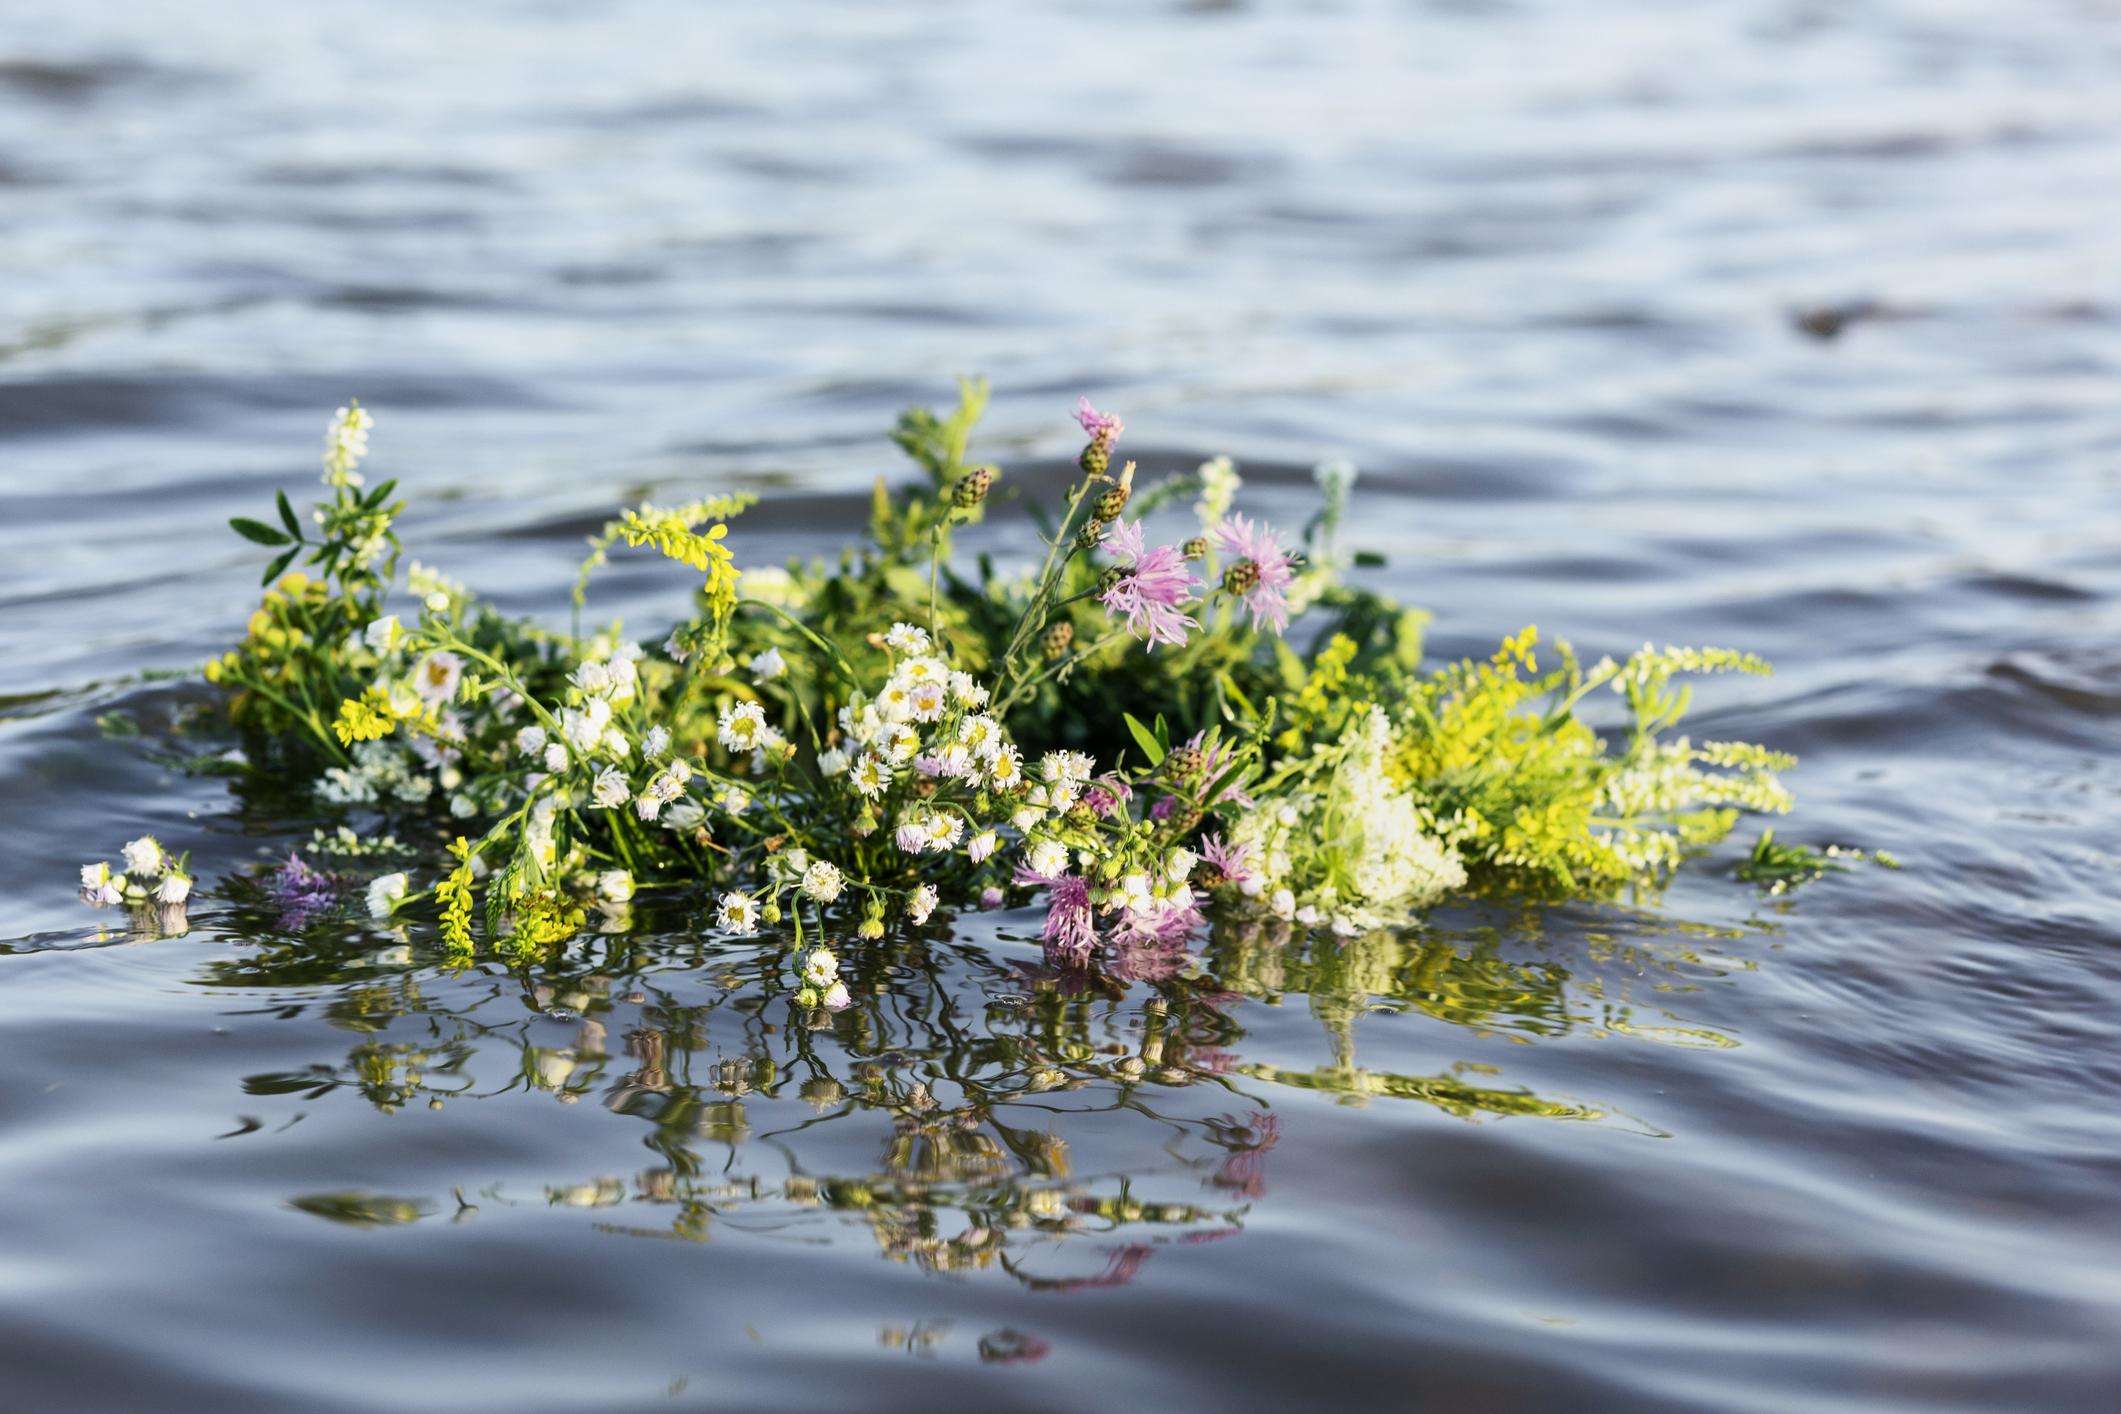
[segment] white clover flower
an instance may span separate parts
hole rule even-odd
[[[883,759],[872,753],[865,753],[853,768],[850,779],[856,791],[866,798],[873,799],[881,795],[889,786],[893,778],[891,767]]]
[[[924,655],[930,651],[930,638],[925,630],[914,625],[898,622],[884,635],[887,646],[899,652],[911,655]]]
[[[718,722],[718,740],[728,750],[734,752],[748,752],[756,749],[760,742],[765,724],[763,708],[758,703],[746,702],[722,709]]]
[[[934,885],[924,883],[915,890],[908,900],[906,906],[907,919],[916,927],[924,925],[939,903],[939,894]]]
[[[740,892],[728,892],[721,895],[717,915],[717,926],[731,933],[747,935],[756,931],[760,910],[757,901],[748,895]]]
[[[748,665],[750,671],[759,682],[770,682],[784,675],[786,668],[785,660],[777,647],[769,647],[751,658]]]
[[[408,876],[403,871],[379,876],[369,884],[366,895],[366,903],[371,916],[378,919],[388,918],[398,903],[405,899],[408,889]]]
[[[634,881],[630,872],[623,869],[614,869],[600,874],[596,881],[597,894],[603,899],[613,903],[627,902],[634,894]]]
[[[819,754],[817,764],[822,774],[828,778],[835,777],[847,770],[849,766],[849,759],[846,752],[835,747],[827,749]]]
[[[569,758],[566,746],[559,742],[553,742],[544,747],[543,762],[549,772],[558,773],[567,767]]]
[[[520,754],[527,756],[538,756],[544,752],[547,742],[547,734],[542,726],[534,724],[519,729],[514,738],[515,747]]]
[[[1014,745],[1006,745],[995,750],[989,758],[986,775],[987,784],[995,789],[1006,791],[1023,783],[1021,754]]]
[[[161,874],[163,867],[163,849],[153,835],[146,835],[125,844],[123,852],[126,868],[133,875],[151,878]]]
[[[798,975],[805,984],[821,988],[828,986],[838,979],[839,964],[835,955],[828,948],[816,947],[807,953],[801,964]]]
[[[395,645],[402,631],[399,619],[394,615],[388,615],[371,622],[366,628],[363,635],[366,646],[379,655],[388,654]]]
[[[1043,878],[1057,878],[1069,868],[1069,856],[1066,847],[1057,840],[1039,840],[1031,845],[1027,854],[1027,863],[1031,872]]]
[[[983,707],[988,699],[988,690],[976,682],[969,673],[954,671],[949,676],[949,690],[953,699],[960,704],[969,708]]]
[[[155,896],[160,903],[168,905],[182,904],[187,900],[193,887],[193,880],[172,869],[161,881],[155,891]]]
[[[991,716],[982,713],[967,716],[960,725],[958,734],[960,742],[981,759],[988,759],[1003,744],[1004,739],[999,723]]]
[[[669,729],[659,724],[650,728],[643,739],[642,747],[644,755],[651,759],[659,758],[668,752],[671,739]]]
[[[999,836],[994,830],[988,829],[974,836],[968,843],[967,853],[973,863],[980,863],[992,855],[999,846]]]
[[[802,875],[801,888],[804,894],[819,903],[830,903],[837,899],[843,889],[844,881],[840,870],[832,864],[821,860],[810,865]]]
[[[592,786],[592,804],[595,808],[613,809],[624,805],[632,794],[631,786],[624,773],[615,767],[607,766],[596,776]]]
[[[419,698],[429,706],[439,706],[454,699],[462,677],[463,661],[457,654],[444,650],[427,654],[415,668],[414,685]]]

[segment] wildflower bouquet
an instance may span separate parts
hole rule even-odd
[[[1484,661],[1424,667],[1420,615],[1350,583],[1338,539],[1355,476],[1346,466],[1321,468],[1322,506],[1301,535],[1290,536],[1233,509],[1242,480],[1228,458],[1151,481],[1115,458],[1122,420],[1081,403],[1079,471],[1057,506],[1001,490],[1001,469],[967,459],[986,388],[969,381],[951,412],[909,411],[892,434],[924,474],[896,491],[878,482],[867,539],[835,560],[740,569],[730,534],[750,495],[628,509],[590,542],[568,632],[502,616],[461,585],[415,562],[398,591],[395,482],[365,485],[370,414],[351,404],[330,425],[321,500],[304,520],[280,492],[273,521],[237,519],[235,530],[274,552],[262,601],[239,644],[209,665],[254,766],[306,784],[354,853],[384,825],[409,840],[414,866],[369,879],[365,903],[377,917],[431,905],[450,951],[527,961],[647,886],[704,889],[720,930],[793,929],[800,1002],[845,1004],[831,937],[927,926],[939,913],[1043,899],[1049,961],[1086,968],[1117,952],[1180,951],[1216,911],[1350,933],[1386,926],[1452,893],[1606,894],[1662,880],[1691,851],[1724,837],[1741,811],[1785,811],[1784,757],[1749,744],[1677,738],[1690,674],[1766,669],[1732,650],[1652,649],[1586,666],[1527,627]],[[653,636],[579,626],[593,572],[622,546],[660,553],[694,581],[692,615]],[[953,554],[953,543],[1007,499],[1037,521],[1043,559],[1009,567]],[[304,920],[348,880],[294,859],[269,884]],[[1580,711],[1603,688],[1625,707],[1610,741]],[[1156,535],[1191,500],[1188,534]],[[124,895],[105,868],[83,891]]]

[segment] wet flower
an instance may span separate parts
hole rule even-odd
[[[408,876],[402,871],[381,876],[371,881],[367,889],[366,898],[367,907],[372,917],[380,919],[389,917],[398,903],[406,897],[408,889]]]
[[[127,881],[123,874],[114,874],[107,861],[92,865],[82,866],[79,872],[81,897],[84,902],[100,907],[116,905],[121,902]]]
[[[804,872],[801,882],[801,889],[804,894],[819,903],[831,903],[839,897],[844,883],[841,871],[830,862],[818,861],[811,864]]]
[[[839,963],[835,955],[827,948],[817,946],[808,952],[800,965],[798,974],[801,980],[807,984],[820,988],[826,987],[838,978]]]
[[[1236,559],[1225,573],[1224,590],[1241,599],[1251,614],[1255,629],[1266,623],[1278,634],[1286,628],[1288,617],[1285,590],[1294,579],[1292,558],[1281,549],[1276,534],[1268,527],[1254,523],[1241,514],[1233,514],[1217,528],[1214,538],[1218,548]]]
[[[836,981],[826,988],[819,1002],[825,1009],[835,1012],[846,1009],[851,1003],[851,997],[847,988],[843,982]]]
[[[1106,544],[1119,562],[1116,575],[1099,596],[1110,615],[1125,619],[1129,632],[1146,641],[1152,651],[1157,644],[1183,646],[1188,628],[1198,628],[1198,621],[1180,611],[1179,607],[1191,599],[1199,583],[1180,549],[1173,546],[1146,547],[1140,522],[1115,521]]]
[[[267,892],[280,911],[280,927],[292,931],[306,927],[316,916],[332,908],[337,902],[344,883],[339,877],[316,869],[304,862],[297,853],[291,852],[286,862],[274,870],[265,883]]]
[[[728,932],[745,935],[755,932],[759,921],[759,906],[756,900],[742,892],[731,891],[723,894],[718,903],[717,926]]]
[[[909,920],[914,926],[923,926],[939,903],[939,894],[934,885],[924,883],[917,888],[906,902],[906,913]]]
[[[1051,882],[1049,894],[1049,911],[1041,933],[1048,961],[1080,966],[1088,961],[1097,944],[1097,931],[1087,882],[1080,877],[1069,876]]]
[[[162,879],[155,891],[155,897],[162,904],[175,905],[185,903],[194,885],[192,879],[172,868]]]
[[[164,865],[164,852],[158,841],[151,834],[128,842],[124,847],[123,854],[127,871],[134,876],[144,878],[154,878],[162,872]]]

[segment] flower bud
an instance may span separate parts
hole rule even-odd
[[[1251,560],[1241,560],[1231,565],[1225,572],[1222,582],[1223,591],[1233,596],[1241,596],[1257,586],[1260,580],[1259,566]]]
[[[1166,764],[1173,779],[1184,780],[1197,775],[1204,767],[1204,755],[1200,748],[1190,745],[1182,745],[1171,750],[1166,759]]]
[[[1098,521],[1109,521],[1117,518],[1124,510],[1130,498],[1131,488],[1121,483],[1106,490],[1095,503],[1093,513]]]
[[[953,505],[961,509],[968,509],[979,504],[986,498],[994,476],[993,468],[985,466],[979,466],[974,468],[956,484],[952,497]]]
[[[1081,527],[1078,538],[1078,547],[1085,550],[1093,549],[1102,542],[1106,524],[1094,516]]]
[[[1052,624],[1045,632],[1042,638],[1042,647],[1045,657],[1050,660],[1057,660],[1066,654],[1071,647],[1074,635],[1072,624],[1064,620]]]
[[[1205,558],[1208,550],[1208,542],[1204,536],[1194,536],[1183,542],[1182,553],[1187,561],[1198,561]]]
[[[1083,450],[1079,457],[1079,465],[1083,471],[1093,476],[1102,476],[1110,466],[1110,438],[1095,437]]]

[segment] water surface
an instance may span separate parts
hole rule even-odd
[[[0,1391],[8,1408],[432,1409],[1369,1407],[1931,1411],[2110,1408],[2121,1381],[2121,948],[2113,911],[2121,820],[2121,270],[2121,10],[2097,0],[1173,4],[190,6],[12,1],[0,25],[0,924],[7,1085],[0,1087]],[[814,1032],[781,1000],[774,945],[713,941],[682,900],[645,901],[537,978],[437,970],[427,938],[348,925],[297,938],[240,900],[201,900],[183,936],[154,938],[71,900],[73,869],[152,829],[217,873],[256,867],[315,822],[164,763],[206,693],[188,671],[240,630],[258,562],[222,523],[313,477],[324,415],[352,394],[377,412],[375,470],[413,489],[411,550],[522,612],[559,616],[581,541],[620,501],[750,486],[782,497],[740,527],[755,564],[854,534],[892,415],[973,370],[996,382],[985,448],[1030,485],[1062,464],[1077,392],[1122,409],[1148,471],[1233,453],[1270,517],[1302,515],[1314,460],[1355,460],[1377,584],[1436,611],[1435,650],[1474,653],[1528,621],[1596,656],[1653,639],[1756,649],[1779,674],[1703,691],[1699,730],[1800,752],[1793,838],[1890,848],[1907,862],[1764,899],[1708,860],[1663,898],[1606,907],[1463,907],[1353,946],[1223,933],[1186,972],[1067,989],[1038,974],[1034,912],[857,954],[858,1009]],[[616,562],[592,608],[659,637],[683,591],[650,563]]]

